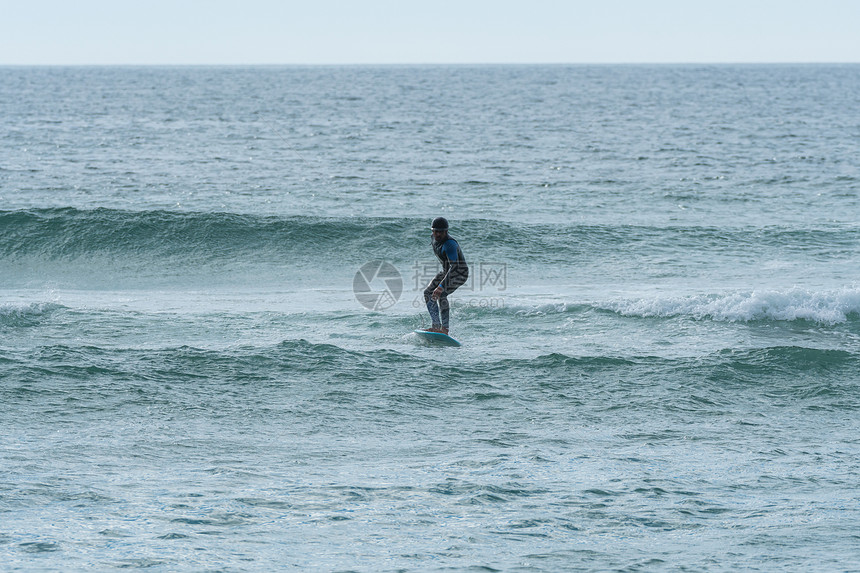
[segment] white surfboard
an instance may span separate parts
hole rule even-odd
[[[424,330],[415,330],[414,332],[422,339],[434,345],[447,346],[453,346],[457,347],[462,346],[460,342],[446,334],[437,332],[432,332]]]

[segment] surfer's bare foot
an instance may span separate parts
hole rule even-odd
[[[441,326],[434,325],[426,329],[427,332],[434,332],[439,333],[443,332],[443,330]]]
[[[449,329],[444,327],[441,327],[438,332],[448,335]]]

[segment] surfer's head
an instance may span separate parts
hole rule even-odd
[[[432,221],[431,226],[431,230],[443,230],[447,231],[449,227],[448,221],[443,217],[437,217]]]
[[[445,237],[447,233],[449,227],[448,222],[444,217],[437,217],[432,221],[431,226],[431,230],[434,238],[440,239]]]

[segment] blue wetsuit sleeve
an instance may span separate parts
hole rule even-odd
[[[458,261],[457,252],[457,248],[456,243],[452,240],[448,240],[443,247],[444,252],[449,261],[454,262]]]
[[[457,251],[458,251],[456,242],[453,240],[449,240],[442,246],[442,251],[446,257],[451,262],[455,262],[458,260]],[[453,267],[451,265],[440,282],[440,286],[445,290],[447,290],[448,280],[450,274]]]

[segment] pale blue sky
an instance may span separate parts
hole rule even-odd
[[[860,62],[860,0],[641,0],[339,0],[0,0],[0,64],[344,64],[437,63],[533,63]]]

